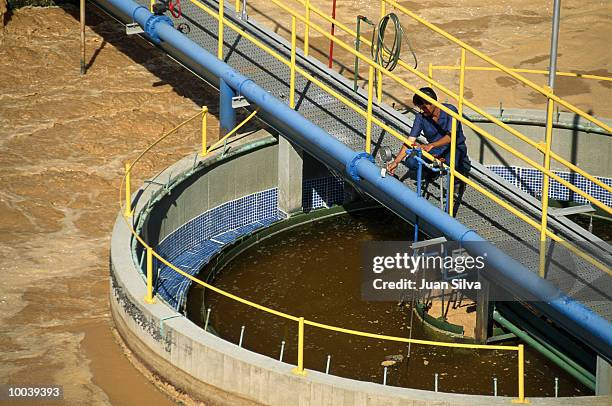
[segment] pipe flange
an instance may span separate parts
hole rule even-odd
[[[174,27],[172,20],[168,16],[162,15],[161,16],[157,15],[151,15],[146,21],[144,27],[145,32],[150,38],[154,43],[158,44],[162,41],[157,34],[156,29],[157,24],[162,23],[166,23],[173,27]]]
[[[357,152],[351,160],[351,161],[347,163],[346,168],[347,172],[351,177],[354,181],[360,181],[361,179],[357,173],[357,165],[358,161],[364,158],[368,159],[370,162],[375,163],[374,159],[372,155],[366,152]]]

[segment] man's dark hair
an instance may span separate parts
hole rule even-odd
[[[419,89],[419,91],[425,94],[435,100],[437,100],[437,96],[434,90],[430,87],[424,87]],[[413,97],[413,103],[416,107],[417,106],[425,104],[431,104],[431,103],[424,99],[424,98],[417,94],[416,93]]]

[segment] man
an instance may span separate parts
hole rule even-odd
[[[409,137],[408,142],[418,148],[431,154],[448,165],[450,161],[450,150],[452,117],[417,94],[413,95],[413,104],[422,112],[417,114]],[[455,169],[466,177],[471,167],[461,123],[457,120],[456,137]],[[404,144],[394,161],[390,162],[387,166],[388,172],[393,175],[398,165],[406,157],[408,145]],[[418,162],[415,156],[409,156],[405,161],[406,166],[411,170],[417,170]],[[418,89],[433,100],[437,100],[437,96],[433,89],[429,87]],[[459,195],[453,210],[455,214],[466,185],[461,181],[458,188]],[[415,144],[416,139],[422,132],[428,144]],[[431,177],[435,175],[428,168],[424,167],[424,175]],[[454,105],[442,104],[454,112],[458,111]]]

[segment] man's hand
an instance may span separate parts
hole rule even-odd
[[[388,163],[386,167],[389,174],[393,176],[395,171],[398,166],[398,163],[394,161],[389,163]]]
[[[420,146],[421,149],[426,152],[431,152],[429,151],[435,147],[431,144],[425,144]]]

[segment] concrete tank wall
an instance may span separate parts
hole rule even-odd
[[[250,138],[253,146],[247,151],[240,150],[237,145],[231,145],[226,155],[230,159],[231,165],[215,162],[205,166],[201,164],[187,178],[174,175],[168,170],[156,179],[168,183],[168,177],[181,183],[173,188],[171,192],[161,197],[151,211],[149,221],[152,227],[146,227],[147,235],[152,243],[156,244],[183,224],[209,209],[231,200],[263,190],[277,186],[277,160],[278,148],[274,139],[268,135],[258,134]],[[191,157],[192,163],[195,159]]]

